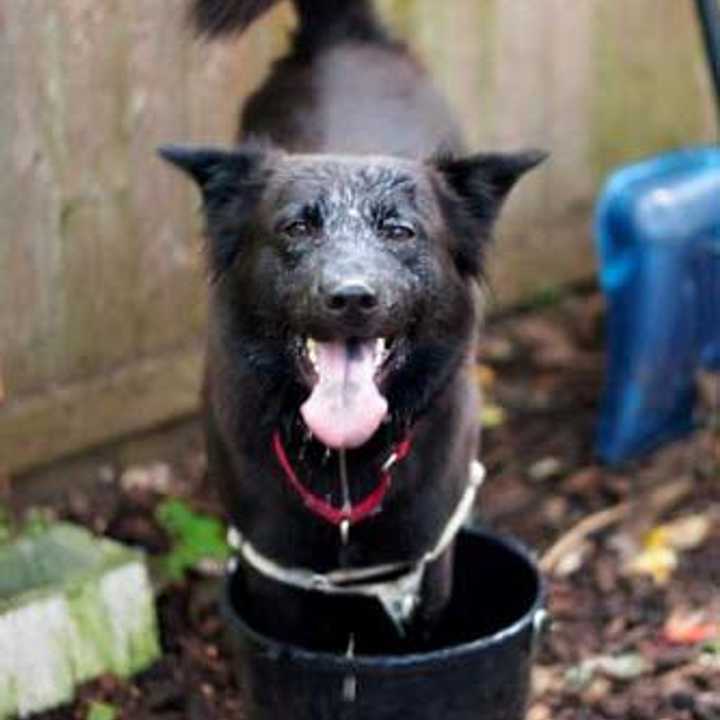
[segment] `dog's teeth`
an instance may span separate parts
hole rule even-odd
[[[314,339],[308,338],[306,342],[306,350],[308,357],[313,365],[315,365],[317,361],[316,343]]]
[[[384,338],[380,338],[376,340],[374,354],[374,362],[377,368],[381,365],[385,358],[386,352],[386,342]]]

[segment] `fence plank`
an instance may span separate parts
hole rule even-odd
[[[54,388],[32,398],[10,406],[0,413],[0,454],[5,468],[18,472],[46,463],[56,458],[101,444],[111,438],[120,438],[144,428],[156,427],[169,419],[188,416],[197,410],[199,380],[202,369],[202,350],[196,346],[176,350],[166,355],[138,361],[128,366],[86,381]]]

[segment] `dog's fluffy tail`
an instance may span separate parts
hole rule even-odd
[[[353,39],[370,42],[387,40],[386,35],[378,21],[373,9],[371,0],[293,0],[299,17],[299,28],[295,38],[297,50],[310,50],[328,43],[345,39]],[[211,37],[241,33],[257,18],[282,0],[192,0],[190,11],[192,23],[200,34]]]

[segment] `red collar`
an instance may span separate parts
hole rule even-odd
[[[353,525],[365,519],[379,507],[386,495],[391,483],[390,468],[397,462],[405,458],[409,453],[411,445],[410,435],[398,443],[381,469],[379,482],[376,488],[358,503],[347,509],[337,508],[317,495],[313,493],[300,482],[286,454],[279,431],[275,430],[272,439],[273,450],[289,484],[298,494],[307,508],[315,515],[332,524],[339,526],[342,522],[347,521]]]

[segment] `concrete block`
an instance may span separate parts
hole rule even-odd
[[[104,673],[128,676],[149,666],[160,655],[154,600],[143,555],[110,540],[96,538],[82,528],[61,523],[0,546],[0,719],[22,717],[70,701],[77,685]]]

